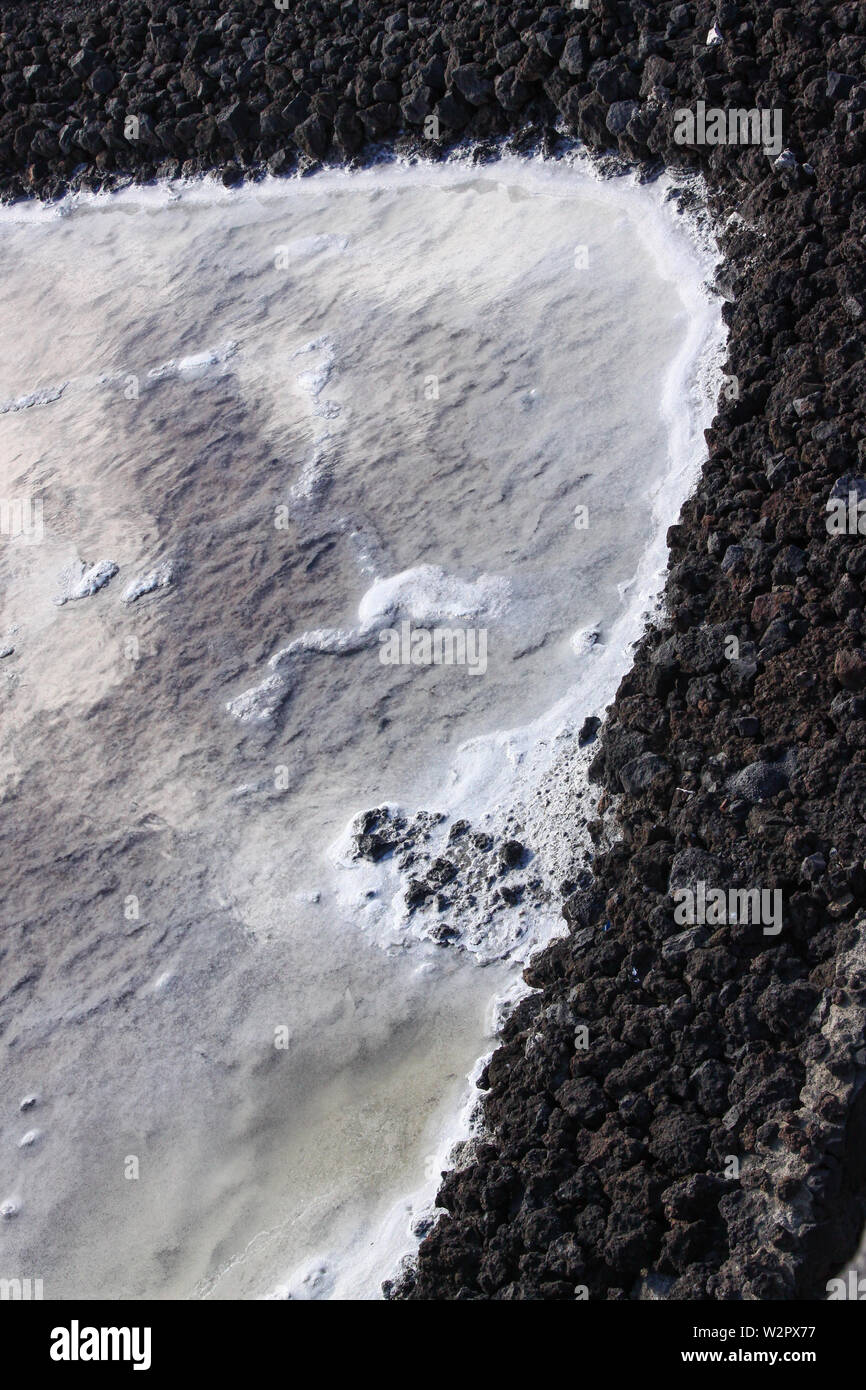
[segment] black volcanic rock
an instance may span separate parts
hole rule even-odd
[[[454,69],[451,75],[451,79],[456,89],[463,98],[473,106],[482,106],[493,98],[493,84],[479,64],[472,63],[459,66]]]
[[[320,160],[325,156],[331,143],[332,129],[327,120],[322,116],[314,114],[297,126],[294,135],[295,141],[303,151],[313,159]]]
[[[217,114],[216,119],[217,130],[224,141],[233,144],[240,144],[249,132],[252,118],[251,113],[245,102],[241,101],[234,101]]]

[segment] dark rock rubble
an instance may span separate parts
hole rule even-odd
[[[357,815],[351,830],[351,857],[375,864],[387,859],[400,885],[399,894],[412,935],[460,951],[468,950],[485,962],[509,956],[525,939],[527,927],[511,911],[521,907],[534,921],[549,908],[552,890],[533,866],[534,854],[508,831],[520,829],[515,813],[509,815],[505,835],[495,835],[462,819],[452,821],[445,832],[446,815],[422,811],[408,817],[389,807],[376,807]]]
[[[0,40],[0,191],[6,199],[219,169],[225,182],[362,158],[380,142],[435,158],[467,139],[483,156],[501,136],[554,153],[562,131],[643,169],[687,166],[704,172],[725,258],[718,282],[730,335],[725,377],[698,487],[670,531],[664,617],[644,635],[601,731],[591,775],[601,787],[593,881],[562,906],[569,929],[526,970],[535,991],[517,1007],[483,1076],[485,1132],[467,1163],[443,1178],[441,1214],[393,1295],[417,1299],[787,1299],[823,1297],[827,1280],[857,1247],[866,1193],[866,618],[866,446],[864,442],[866,286],[866,2],[825,0],[659,3],[589,0],[588,6],[374,0],[274,3],[84,0],[77,4],[4,4]],[[677,143],[677,110],[705,106],[781,113],[782,145]],[[784,908],[780,931],[757,922],[680,920],[676,900],[702,884],[727,891],[779,890]],[[370,858],[390,850],[386,826],[368,826]],[[436,866],[423,891],[447,890],[447,869]]]

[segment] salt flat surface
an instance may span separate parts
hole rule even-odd
[[[664,203],[665,186],[596,181],[585,170],[506,158],[493,166],[386,167],[229,191],[212,184],[142,190],[0,215],[4,301],[0,314],[0,497],[43,499],[42,536],[0,536],[2,722],[0,732],[4,891],[0,1015],[6,1082],[0,1120],[2,1274],[41,1277],[49,1297],[372,1297],[417,1233],[451,1140],[470,1120],[473,1066],[492,1045],[496,1001],[520,989],[519,963],[558,926],[558,882],[580,868],[586,754],[576,755],[576,728],[611,697],[659,575],[664,537],[699,463],[721,322],[702,285],[711,261]],[[484,631],[485,666],[382,663],[382,636],[404,625]],[[401,842],[378,863],[354,858],[358,815],[375,806]],[[455,876],[410,912],[407,887],[445,858]],[[503,870],[498,851],[513,839],[524,858]]]

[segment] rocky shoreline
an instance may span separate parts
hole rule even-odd
[[[864,324],[866,320],[866,3],[614,3],[590,0],[588,6],[392,3],[211,4],[94,0],[76,5],[4,6],[0,186],[5,200],[220,170],[225,181],[361,159],[379,142],[434,157],[464,139],[483,152],[505,134],[553,150],[560,129],[646,168],[687,165],[705,172],[714,216],[723,219],[729,358],[700,483],[670,533],[665,618],[644,636],[605,723],[591,774],[602,787],[593,881],[565,901],[569,930],[526,971],[535,992],[518,1006],[482,1079],[486,1133],[467,1163],[444,1178],[441,1216],[394,1295],[419,1299],[789,1299],[826,1297],[826,1281],[856,1249],[864,1217],[866,1113],[866,647],[863,600],[866,554],[857,523],[866,488]],[[676,111],[780,112],[781,144],[679,144]],[[782,925],[681,920],[676,896],[704,884],[723,891],[781,892]]]

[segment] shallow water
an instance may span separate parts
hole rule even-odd
[[[662,556],[661,539],[691,481],[709,408],[708,352],[720,340],[718,313],[699,287],[708,263],[662,203],[663,189],[597,182],[584,171],[508,159],[485,169],[388,167],[230,191],[211,185],[129,192],[52,210],[11,210],[0,221],[5,297],[0,352],[1,497],[42,499],[41,534],[0,537],[3,608],[2,830],[6,875],[0,1016],[8,1079],[0,1124],[0,1194],[18,1207],[0,1226],[3,1274],[44,1278],[45,1297],[374,1296],[430,1197],[477,1058],[491,1046],[495,1000],[519,985],[518,963],[557,926],[559,880],[581,867],[582,757],[575,757],[575,727],[612,696]],[[383,636],[403,628],[484,634],[484,665],[382,664]],[[414,844],[374,865],[352,858],[351,818],[386,802],[417,828]],[[478,836],[438,898],[409,913],[406,885],[449,849],[450,826],[465,818]],[[525,846],[521,863],[503,871],[496,855],[508,837]]]

